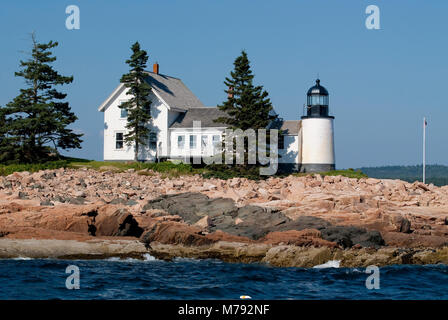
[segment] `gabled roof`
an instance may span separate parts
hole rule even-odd
[[[176,109],[183,111],[193,108],[205,108],[201,101],[190,91],[180,79],[147,71],[146,72],[148,76],[146,80],[152,88],[154,93],[170,108]],[[121,92],[126,87],[121,83],[113,92],[100,106],[98,110],[103,111],[109,103],[115,99]]]
[[[288,135],[298,135],[299,130],[299,126],[300,120],[282,120],[279,130],[283,131],[283,134]]]
[[[201,121],[201,128],[210,127],[227,127],[227,125],[222,123],[217,123],[213,121],[213,120],[223,116],[227,116],[227,114],[215,107],[205,107],[201,108],[191,108],[177,118],[169,128],[193,128],[193,121]]]
[[[151,72],[147,72],[148,76],[146,80],[167,105],[172,108],[187,110],[191,108],[203,108],[205,107],[201,101],[190,91],[180,79],[164,75]]]
[[[123,84],[121,82],[115,89],[103,103],[99,106],[98,111],[103,112],[105,109],[111,101],[115,100],[121,93],[124,88],[125,88]]]

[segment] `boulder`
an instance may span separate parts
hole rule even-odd
[[[93,235],[100,236],[125,236],[140,237],[143,232],[143,228],[139,227],[138,223],[130,212],[123,208],[113,210],[113,212],[106,206],[99,209],[97,215],[94,215],[94,219],[93,224],[97,232]]]
[[[376,231],[367,231],[366,229],[352,226],[331,226],[321,230],[323,239],[336,243],[344,248],[348,248],[354,245],[358,244],[364,247],[372,247],[377,248],[386,244],[385,243],[380,232]]]
[[[214,199],[209,199],[209,197],[200,193],[181,193],[183,194],[165,195],[149,201],[143,208],[143,210],[160,209],[165,211],[173,215],[178,215],[182,217],[184,221],[190,224],[194,224],[203,217],[207,215],[211,218],[215,216],[226,214],[232,215],[237,209],[234,203],[231,199],[220,198]]]
[[[142,235],[141,239],[146,245],[150,246],[151,242],[157,242],[165,244],[181,244],[187,246],[195,245],[197,246],[209,244],[215,242],[201,234],[201,230],[198,228],[193,226],[189,226],[183,223],[169,221],[157,223],[151,230],[149,230]]]
[[[283,267],[304,267],[308,268],[325,263],[330,260],[333,260],[333,253],[331,248],[325,247],[315,248],[311,247],[309,248],[293,246],[288,246],[276,246],[271,248],[266,254],[262,261],[276,266]]]
[[[208,231],[209,227],[212,226],[212,221],[209,216],[204,216],[204,217],[197,221],[193,226],[195,226],[199,228],[204,231]]]
[[[228,242],[247,243],[254,243],[254,241],[246,237],[242,237],[234,235],[224,232],[220,230],[218,230],[214,232],[206,235],[206,238],[212,240],[213,242],[224,241]]]
[[[85,199],[82,197],[76,197],[74,198],[70,197],[66,199],[65,202],[68,202],[70,204],[77,205],[81,205],[85,204]]]
[[[276,231],[268,233],[264,238],[260,239],[260,241],[267,244],[278,245],[284,245],[309,246],[319,247],[323,246],[332,247],[337,247],[336,243],[321,239],[321,232],[315,229],[305,229],[300,231],[295,230],[281,231]]]

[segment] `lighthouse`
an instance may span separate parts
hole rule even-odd
[[[329,94],[325,87],[322,86],[318,78],[315,85],[308,90],[307,97],[307,104],[305,113],[301,118],[301,159],[300,172],[319,172],[335,170],[334,134],[334,125],[333,127],[334,116],[329,116]]]

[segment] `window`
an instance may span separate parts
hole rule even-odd
[[[116,141],[116,149],[123,149],[124,145],[124,137],[123,133],[116,133],[116,137],[115,135]]]
[[[128,114],[128,110],[126,109],[121,108],[120,117],[123,118],[127,118]]]
[[[183,135],[179,135],[177,138],[177,145],[178,149],[182,149],[184,148],[185,140],[185,136]]]
[[[196,147],[196,135],[190,135],[190,149],[195,149]]]
[[[206,135],[202,135],[201,138],[201,146],[202,148],[206,148],[208,144],[208,136]]]
[[[212,139],[213,143],[213,145],[215,145],[219,143],[220,141],[220,135],[213,135]]]
[[[308,105],[329,105],[329,98],[328,96],[316,95],[311,95],[313,96],[308,96],[307,101]]]
[[[213,135],[212,138],[212,144],[214,152],[215,153],[221,152],[220,151],[222,147],[221,140],[221,136],[219,135]]]
[[[157,148],[157,133],[154,132],[150,132],[149,135],[149,145],[150,149],[154,149],[153,150]]]
[[[213,135],[212,138],[212,144],[215,149],[219,147],[221,147],[221,139],[220,135]]]

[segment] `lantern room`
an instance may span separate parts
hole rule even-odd
[[[307,103],[305,115],[301,118],[313,118],[326,117],[324,118],[331,117],[329,114],[329,96],[328,92],[325,87],[320,85],[320,81],[318,78],[315,85],[308,90],[307,97]]]

